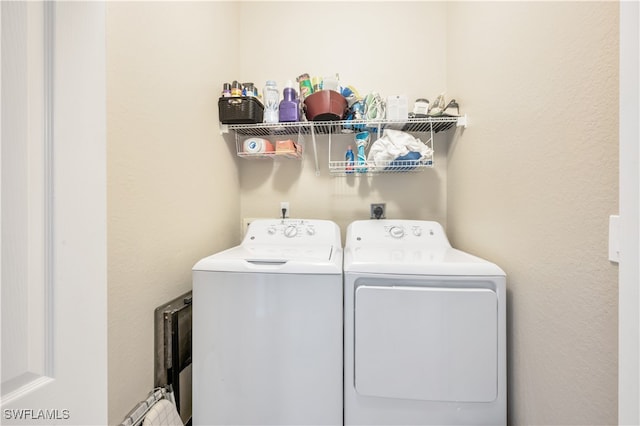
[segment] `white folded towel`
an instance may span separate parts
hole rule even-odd
[[[367,160],[378,167],[384,167],[399,157],[405,156],[410,152],[417,152],[421,154],[421,159],[431,156],[433,150],[421,141],[410,134],[402,131],[390,129],[385,129],[382,137],[375,141],[370,148]]]

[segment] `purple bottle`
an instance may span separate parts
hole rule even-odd
[[[279,107],[279,122],[293,122],[300,121],[300,109],[299,100],[296,92],[292,85],[291,81],[289,81],[283,91],[283,95],[284,99],[280,102]]]

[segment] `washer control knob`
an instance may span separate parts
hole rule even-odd
[[[403,228],[398,226],[394,226],[390,228],[389,233],[393,238],[397,238],[398,239],[403,237],[405,232]]]
[[[314,228],[312,227],[307,227],[306,232],[307,230],[307,234],[311,236],[315,235],[315,231],[316,232]]]
[[[267,230],[267,233],[270,235],[274,235],[276,232],[276,228],[274,226],[270,226]]]
[[[298,230],[296,226],[294,225],[290,225],[286,227],[284,231],[284,235],[288,238],[291,238],[296,236],[298,232]]]
[[[413,234],[418,237],[422,235],[422,228],[420,227],[414,227],[413,230]]]

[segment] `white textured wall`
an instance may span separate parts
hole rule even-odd
[[[463,3],[451,2],[448,11],[448,88],[462,94],[461,102],[472,124],[450,149],[448,176],[448,230],[454,245],[493,260],[506,270],[508,277],[509,423],[516,425],[617,424],[617,267],[607,260],[608,215],[618,212],[618,4],[614,2],[535,2]]]
[[[136,403],[146,397],[153,385],[154,345],[153,312],[156,307],[191,289],[191,267],[199,258],[237,243],[239,236],[236,224],[239,213],[238,183],[235,157],[219,135],[217,116],[217,96],[226,77],[236,72],[227,52],[233,51],[237,5],[230,3],[190,2],[147,2],[133,3],[111,2],[107,4],[108,222],[109,422],[116,425]]]
[[[374,90],[383,95],[404,94],[410,98],[410,109],[417,97],[433,98],[446,89],[446,4],[436,2],[242,2],[242,16],[248,19],[259,17],[260,25],[244,25],[240,34],[240,81],[254,81],[261,89],[267,79],[276,79],[281,94],[287,80],[294,80],[302,73],[321,76],[339,73],[342,83],[354,86],[363,96]],[[438,220],[444,224],[446,220],[446,156],[443,151],[448,135],[438,135],[436,142],[436,167],[417,174],[380,175],[370,178],[330,177],[328,173],[328,137],[317,137],[320,176],[315,176],[315,160],[309,136],[307,140],[305,157],[302,162],[290,161],[269,162],[250,160],[240,161],[242,217],[273,217],[279,215],[279,201],[290,201],[292,217],[332,219],[341,226],[344,234],[347,224],[354,220],[369,218],[369,203],[387,202],[387,217]],[[340,145],[332,159],[342,161],[348,144],[355,146],[352,136],[334,137],[333,142]]]
[[[150,3],[109,3],[107,9],[108,64],[109,280],[109,422],[116,423],[152,385],[153,357],[152,312],[156,306],[190,288],[190,267],[196,259],[237,242],[240,217],[277,216],[280,201],[290,201],[294,216],[332,219],[342,225],[367,216],[369,202],[387,201],[389,217],[433,219],[446,223],[454,244],[499,263],[509,274],[509,415],[511,424],[616,424],[617,386],[617,269],[606,260],[607,216],[617,211],[617,58],[618,38],[617,3],[408,2],[300,2]],[[470,119],[470,127],[450,142],[445,134],[436,139],[437,167],[419,174],[382,175],[367,179],[328,177],[326,138],[318,138],[320,176],[316,176],[310,143],[302,163],[235,160],[232,140],[223,141],[217,132],[216,97],[224,80],[254,81],[260,88],[268,78],[275,78],[280,86],[304,72],[321,75],[335,72],[364,93],[373,90],[431,99],[442,90],[457,98]]]

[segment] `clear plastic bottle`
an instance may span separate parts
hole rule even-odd
[[[279,92],[277,88],[276,82],[272,80],[268,80],[263,90],[264,112],[264,122],[269,123],[277,123],[279,120]]]

